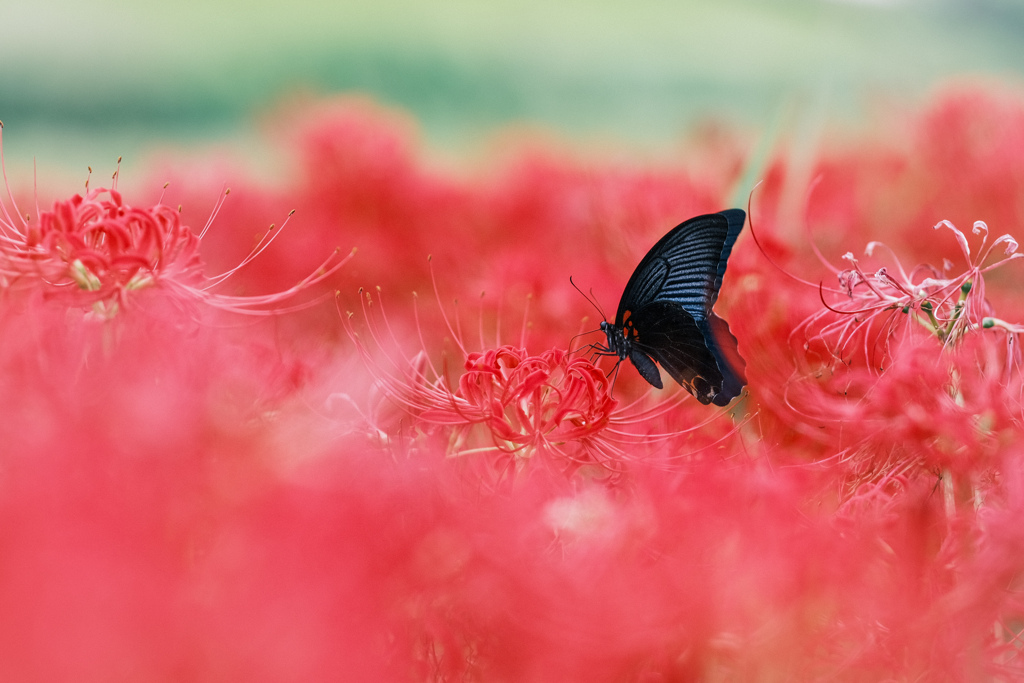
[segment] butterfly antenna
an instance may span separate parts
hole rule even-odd
[[[593,295],[592,288],[589,296],[585,293],[576,285],[571,276],[569,278],[571,285],[595,308],[603,320],[607,320],[607,317],[599,305],[597,304],[596,299]]]
[[[607,320],[608,318],[599,304],[596,297],[593,292],[593,288],[590,288],[589,291],[595,306],[598,310],[601,315],[603,320]]]

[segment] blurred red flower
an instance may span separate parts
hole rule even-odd
[[[211,195],[204,174],[185,168],[175,185],[185,208],[174,210],[163,195],[134,205],[116,185],[60,200],[26,220],[10,194],[0,206],[0,678],[22,680],[1016,680],[1024,614],[1024,384],[1015,239],[955,229],[979,218],[1013,233],[1020,221],[1024,102],[1012,94],[967,88],[943,95],[915,119],[913,137],[882,131],[855,148],[822,150],[803,170],[783,156],[770,160],[752,204],[757,250],[745,235],[733,252],[719,303],[747,359],[748,391],[729,411],[709,410],[680,391],[655,392],[626,367],[616,379],[569,346],[575,333],[596,327],[568,276],[605,302],[618,293],[641,249],[683,217],[724,208],[747,146],[738,133],[718,132],[692,159],[718,158],[706,180],[695,161],[675,169],[565,159],[553,151],[529,150],[494,172],[439,172],[419,155],[407,119],[361,101],[321,106],[295,115],[290,144],[299,169],[291,183],[269,187],[244,177],[227,205],[223,194],[208,220],[188,213]],[[379,292],[454,291],[463,304],[388,306]],[[256,217],[298,206],[289,241],[251,228]],[[300,327],[280,313],[306,305],[331,276],[339,308],[310,306]],[[275,314],[241,324],[231,317],[179,316],[182,309]],[[315,266],[338,243],[361,247],[346,269],[336,255]],[[869,243],[868,254],[836,268],[827,257]],[[803,220],[822,236],[820,250],[794,232]],[[508,320],[524,320],[521,330],[502,331]]]

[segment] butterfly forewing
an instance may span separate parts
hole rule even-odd
[[[637,267],[624,290],[616,316],[616,324],[622,325],[627,311],[633,311],[655,300],[668,300],[679,304],[696,320],[704,319],[716,297],[732,242],[728,242],[736,212],[741,216],[732,236],[733,243],[743,224],[743,211],[731,210],[726,212],[695,217],[677,226],[662,238],[648,253]]]

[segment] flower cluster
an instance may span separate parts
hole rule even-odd
[[[856,423],[859,429],[842,437],[842,460],[856,460],[860,475],[877,478],[887,473],[919,467],[935,472],[988,470],[993,464],[992,454],[1001,450],[998,437],[1024,417],[1019,334],[1024,328],[995,317],[994,308],[986,298],[986,275],[1018,258],[1016,240],[1006,233],[988,245],[988,227],[979,220],[972,231],[981,241],[973,258],[967,237],[947,220],[934,226],[952,233],[968,268],[955,273],[953,262],[946,258],[942,270],[927,264],[907,270],[892,251],[877,241],[868,245],[867,256],[885,250],[892,263],[868,274],[850,252],[843,257],[851,267],[836,271],[840,287],[829,291],[828,303],[823,285],[818,287],[823,306],[795,328],[791,338],[804,341],[803,379],[787,381],[789,405],[811,419],[827,423],[839,430]],[[834,429],[823,429],[823,433],[835,438]]]
[[[975,221],[973,233],[982,237],[977,256],[972,257],[967,237],[950,222],[943,220],[934,229],[947,229],[954,235],[967,267],[963,272],[952,273],[953,263],[946,258],[942,270],[927,264],[919,265],[908,272],[891,251],[881,242],[870,242],[865,253],[870,257],[875,250],[887,250],[893,259],[894,268],[881,267],[871,274],[863,271],[858,260],[849,252],[843,257],[851,267],[837,272],[840,300],[831,304],[823,301],[826,309],[809,317],[803,327],[823,341],[839,358],[858,335],[865,351],[864,360],[875,367],[883,362],[866,354],[873,349],[883,350],[902,324],[912,320],[923,325],[945,345],[955,345],[969,332],[997,326],[1010,335],[1016,335],[1022,328],[996,318],[985,296],[985,274],[1023,256],[1015,252],[1019,244],[1007,233],[987,245],[988,227],[983,221]],[[989,259],[998,250],[1004,251],[1001,258]]]

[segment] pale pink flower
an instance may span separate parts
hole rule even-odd
[[[873,366],[882,366],[888,351],[888,343],[899,329],[916,322],[931,332],[945,346],[957,345],[967,333],[997,326],[1014,337],[1024,328],[996,319],[985,297],[985,274],[1023,256],[1017,253],[1018,243],[1011,235],[1005,233],[988,244],[988,226],[982,221],[975,221],[972,232],[981,236],[981,243],[973,256],[965,234],[945,219],[934,226],[936,230],[947,229],[954,235],[967,268],[954,273],[954,264],[947,259],[941,269],[925,263],[907,271],[894,253],[881,242],[869,242],[865,253],[870,257],[878,250],[886,251],[892,259],[892,268],[883,266],[872,273],[866,272],[851,252],[843,256],[850,266],[842,271],[834,268],[840,289],[829,289],[831,301],[826,301],[824,285],[820,287],[825,308],[808,318],[801,327],[809,336],[823,341],[840,359],[856,340],[863,345],[864,359]]]
[[[808,443],[818,443],[806,451],[820,466],[841,465],[843,495],[850,495],[865,486],[913,474],[940,478],[950,516],[988,486],[982,482],[1004,459],[1008,441],[1024,421],[1024,385],[1019,338],[1024,327],[998,319],[986,295],[986,275],[1018,258],[1016,239],[1007,234],[990,241],[987,225],[976,221],[973,231],[980,243],[973,248],[966,235],[947,220],[934,227],[953,235],[966,267],[958,270],[948,258],[941,269],[927,264],[907,270],[892,250],[878,242],[869,243],[867,257],[887,256],[885,264],[866,269],[852,254],[846,253],[847,269],[829,267],[839,280],[837,288],[801,281],[817,290],[822,306],[793,327],[788,346],[795,352],[796,365],[788,379],[783,373],[761,387],[760,399]]]

